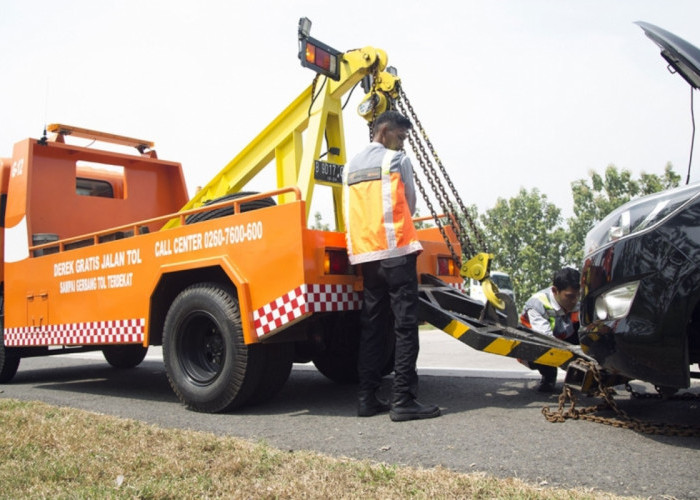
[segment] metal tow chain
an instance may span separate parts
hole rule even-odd
[[[419,178],[414,169],[413,176],[415,183],[424,199],[439,230],[448,247],[452,258],[458,266],[461,265],[461,260],[446,233],[444,225],[434,208]],[[369,135],[369,140],[372,141],[374,137],[374,125],[377,114],[377,109],[379,102],[377,94],[377,85],[379,74],[378,63],[375,63],[370,70],[371,72],[371,84],[370,97],[372,104],[372,116],[368,123]],[[409,140],[423,169],[427,169],[423,163],[423,158],[417,154],[416,148],[410,136]],[[436,189],[431,180],[431,184],[434,190]],[[445,201],[439,200],[442,206]]]
[[[399,98],[394,103],[404,115],[410,117],[415,125],[408,135],[408,140],[432,191],[439,204],[443,214],[447,221],[440,220],[427,195],[419,179],[416,171],[414,171],[414,178],[436,224],[440,230],[444,240],[450,249],[452,257],[457,265],[461,267],[461,255],[457,256],[443,225],[449,225],[462,248],[463,253],[473,255],[485,250],[484,238],[474,220],[461,199],[437,154],[403,89],[398,87]],[[440,177],[434,165],[430,155],[434,158],[445,182]],[[462,213],[459,217],[455,212],[455,206],[458,206]],[[469,227],[471,237],[462,220],[462,216]],[[449,188],[452,199],[445,188],[446,183]],[[476,239],[479,249],[472,241],[472,237]],[[451,202],[453,198],[457,203]]]
[[[375,62],[371,69],[371,84],[372,82],[371,90],[372,110],[372,114],[371,119],[368,124],[369,128],[369,141],[371,142],[374,138],[374,125],[377,114],[377,108],[379,104],[379,100],[377,94],[377,82],[379,73],[378,66],[378,62]]]
[[[434,208],[432,203],[429,198],[422,183],[414,169],[413,176],[415,183],[424,199],[429,210],[450,252],[452,258],[456,265],[461,266],[461,259],[457,254],[445,230],[444,225]],[[420,158],[418,162],[423,162]]]
[[[619,408],[613,398],[615,392],[613,388],[603,386],[601,373],[593,362],[583,362],[592,372],[598,384],[596,395],[603,398],[603,402],[596,405],[576,409],[576,399],[571,388],[565,385],[558,399],[558,407],[557,411],[551,411],[548,406],[543,407],[541,411],[545,418],[551,422],[563,422],[568,419],[586,420],[616,427],[629,429],[646,434],[685,436],[700,437],[700,427],[680,424],[669,424],[661,422],[646,422],[630,416],[627,412]],[[606,410],[613,410],[619,418],[598,416],[594,413]],[[691,397],[682,399],[695,399],[695,395]],[[568,402],[568,408],[564,408]]]
[[[443,213],[448,217],[448,221],[463,249],[472,254],[477,253],[474,246],[463,227],[459,222],[459,218],[454,215],[454,206],[448,201],[449,197],[432,164],[431,160],[424,147],[420,137],[415,128],[411,130],[408,138],[414,153],[437,200]],[[398,101],[398,106],[402,113],[406,115],[406,109],[403,105],[403,101]],[[423,128],[414,112],[412,118],[419,128]],[[424,193],[422,193],[427,204],[428,199]],[[460,266],[460,260],[455,260],[456,264]],[[436,219],[434,213],[432,218]]]
[[[407,137],[415,155],[426,175],[427,180],[431,187],[441,208],[444,213],[452,213],[452,208],[448,202],[449,198],[444,188],[437,177],[435,177],[435,173],[430,164],[430,160],[415,130],[416,129],[412,129]],[[401,104],[399,101],[399,106],[401,109]]]
[[[449,223],[464,249],[472,254],[476,253],[474,246],[460,223],[458,218],[454,216],[454,208],[445,189],[433,167],[430,159],[416,130],[412,129],[408,135],[408,139],[413,151],[437,200],[442,212],[449,218]],[[398,105],[402,113],[406,114],[401,101],[399,101]],[[427,198],[424,194],[424,199],[428,202]],[[455,262],[459,265],[459,259]]]
[[[467,209],[443,164],[436,152],[429,138],[415,112],[403,88],[399,88],[400,102],[404,103],[410,114],[413,118],[429,150],[434,157],[440,171],[456,201],[466,220],[469,225],[472,232],[476,239],[481,251],[486,251],[486,245],[480,230],[476,225],[473,219],[469,214]]]

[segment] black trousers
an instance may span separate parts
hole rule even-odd
[[[395,401],[404,397],[417,397],[418,381],[416,363],[419,349],[418,326],[418,285],[416,265],[416,254],[361,264],[364,281],[364,295],[361,322],[361,332],[358,363],[360,392],[377,390],[381,382],[381,373],[387,339],[390,313],[393,313],[393,327],[395,335],[395,353],[393,395]]]

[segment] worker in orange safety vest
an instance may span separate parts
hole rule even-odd
[[[438,406],[421,404],[416,399],[418,383],[416,364],[419,349],[418,328],[418,285],[416,265],[417,256],[422,250],[412,219],[416,203],[411,162],[402,150],[408,132],[412,127],[411,121],[397,111],[387,111],[375,118],[372,142],[349,162],[343,173],[344,207],[347,249],[351,264],[361,266],[363,281],[363,299],[358,366],[359,383],[358,416],[370,416],[389,410],[392,422],[438,417],[440,413]],[[389,315],[393,312],[395,343],[394,377],[391,404],[376,395],[380,386]]]

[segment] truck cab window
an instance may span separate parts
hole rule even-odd
[[[76,194],[83,196],[94,196],[99,197],[114,198],[113,186],[107,181],[78,177],[76,181]]]

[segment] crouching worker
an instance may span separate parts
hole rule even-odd
[[[549,335],[573,344],[579,344],[578,336],[579,322],[578,315],[580,283],[580,273],[573,268],[567,267],[558,271],[554,276],[552,286],[536,293],[526,302],[520,320],[523,325],[537,332]],[[531,362],[527,365],[532,369],[537,369],[543,377],[536,389],[540,392],[554,392],[558,368]]]
[[[348,255],[351,264],[361,266],[364,286],[358,366],[359,382],[358,415],[365,417],[388,411],[393,422],[438,417],[441,411],[437,406],[420,404],[416,399],[418,382],[416,365],[419,348],[418,325],[418,284],[416,264],[417,256],[422,250],[412,219],[416,202],[411,162],[402,150],[406,136],[412,125],[408,119],[396,111],[386,111],[375,119],[372,142],[352,160],[344,170],[344,211]],[[381,373],[387,334],[386,327],[390,312],[394,312],[395,356],[393,390],[391,404],[377,396],[382,377]]]

